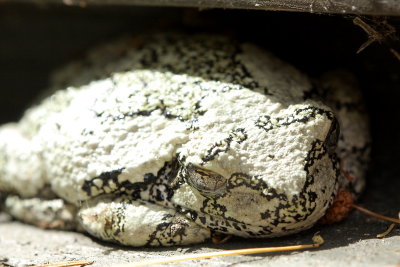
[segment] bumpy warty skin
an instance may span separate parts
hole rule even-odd
[[[27,221],[21,214],[27,212],[29,204],[21,204],[29,198],[39,197],[52,206],[50,198],[60,198],[79,209],[77,218],[84,229],[96,237],[132,246],[189,244],[201,242],[210,237],[212,231],[246,237],[270,237],[291,234],[311,227],[325,212],[331,203],[339,186],[349,188],[356,194],[362,190],[368,153],[369,136],[367,122],[362,108],[357,108],[361,101],[354,89],[342,83],[340,75],[326,75],[317,89],[304,74],[254,45],[233,41],[224,37],[201,35],[158,34],[135,38],[127,37],[92,50],[83,61],[72,63],[54,77],[54,93],[27,111],[20,122],[5,125],[0,128],[0,190],[11,195],[7,203],[9,212],[18,218]],[[355,177],[350,183],[341,173],[341,169]],[[328,95],[328,104],[333,104],[332,109],[317,98]],[[39,217],[28,222],[40,224]],[[342,99],[347,100],[346,105],[339,105]]]

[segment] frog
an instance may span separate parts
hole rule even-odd
[[[344,70],[330,71],[314,79],[255,44],[223,35],[175,33],[128,35],[94,48],[82,59],[71,63],[53,75],[51,88],[41,100],[26,111],[20,120],[0,126],[0,191],[4,197],[4,210],[19,220],[45,228],[81,231],[101,240],[128,246],[174,246],[202,243],[219,234],[250,238],[267,238],[289,235],[311,228],[322,218],[332,204],[339,190],[345,189],[357,198],[364,188],[370,148],[369,126],[360,90],[354,77]]]

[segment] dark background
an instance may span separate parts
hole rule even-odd
[[[383,44],[374,43],[360,54],[356,54],[357,49],[369,38],[364,31],[352,23],[353,16],[341,16],[278,12],[238,10],[204,10],[173,8],[117,7],[90,7],[82,8],[57,5],[43,6],[27,4],[12,5],[0,4],[0,123],[17,120],[23,112],[36,98],[40,91],[46,88],[50,73],[70,60],[79,59],[90,46],[117,36],[125,32],[146,32],[156,30],[160,31],[178,28],[191,32],[221,32],[258,43],[311,76],[317,77],[325,71],[340,68],[348,69],[357,76],[364,93],[371,122],[371,130],[373,138],[372,158],[366,191],[359,204],[386,215],[397,216],[400,209],[400,62],[390,52],[388,47]],[[347,220],[339,224],[319,228],[326,237],[335,237],[338,230],[343,238],[333,238],[329,246],[351,243],[358,239],[374,238],[375,234],[385,231],[385,224],[354,211]],[[400,18],[389,18],[389,22],[396,27],[400,25]],[[310,232],[298,235],[297,239],[309,238]],[[399,234],[399,229],[391,234]]]

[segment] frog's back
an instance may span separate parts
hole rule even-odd
[[[280,102],[284,99],[289,104],[301,101],[302,93],[310,88],[309,81],[291,67],[281,62],[254,46],[232,41],[224,37],[198,35],[191,37],[176,35],[162,34],[137,38],[126,37],[111,44],[103,45],[94,50],[82,61],[73,63],[54,75],[53,88],[66,88],[45,99],[41,104],[28,110],[17,127],[29,141],[36,144],[36,153],[42,158],[40,175],[42,178],[35,192],[28,194],[33,195],[38,193],[41,186],[51,185],[58,195],[72,202],[83,200],[98,194],[118,190],[118,185],[101,188],[95,184],[103,186],[101,177],[114,174],[122,182],[126,180],[132,183],[142,181],[146,173],[156,174],[164,165],[175,157],[178,148],[188,141],[189,131],[201,130],[196,124],[199,116],[213,116],[211,100],[221,100],[231,91],[241,91],[248,98],[253,97],[255,102],[265,101],[265,95],[269,95],[270,102]],[[271,62],[261,62],[259,53],[264,53],[264,58]],[[271,103],[275,110],[283,108],[279,104]],[[228,115],[235,121],[235,114]],[[291,80],[286,79],[286,75],[291,75]],[[13,178],[14,184],[18,183],[18,179]],[[34,183],[40,179],[32,179]],[[235,109],[245,109],[239,106]]]

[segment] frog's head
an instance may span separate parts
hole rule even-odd
[[[278,111],[266,114],[251,110],[240,116],[214,116],[199,122],[199,128],[191,134],[190,140],[179,152],[180,170],[178,174],[172,201],[186,212],[198,223],[217,231],[243,236],[275,236],[293,233],[312,226],[325,212],[335,193],[337,185],[338,169],[335,152],[339,129],[335,117],[329,109],[319,104],[308,103],[299,105],[291,105]]]

